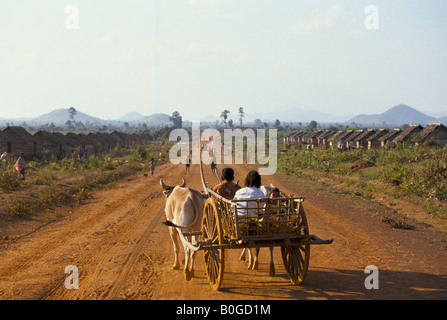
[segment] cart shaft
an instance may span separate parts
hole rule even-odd
[[[200,241],[197,243],[200,249],[199,250],[227,249],[233,249],[256,248],[272,247],[291,246],[316,245],[331,244],[334,239],[326,240],[319,238],[314,235],[307,235],[309,236],[293,239],[287,239],[268,241],[247,241],[232,242],[221,244],[214,244],[210,242],[206,241]]]

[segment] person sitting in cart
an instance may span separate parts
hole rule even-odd
[[[222,182],[214,187],[212,190],[223,197],[229,200],[233,199],[236,193],[241,187],[233,182],[234,178],[234,170],[231,168],[227,167],[222,170],[221,176]]]
[[[245,181],[245,187],[240,189],[237,191],[233,200],[244,200],[262,198],[266,198],[266,195],[259,189],[261,186],[261,176],[257,171],[253,170],[247,174]],[[256,210],[257,204],[255,201],[242,202],[237,203],[237,214],[241,216],[250,217],[256,217],[261,209]]]

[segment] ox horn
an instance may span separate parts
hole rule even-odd
[[[172,189],[174,187],[171,187],[165,184],[161,178],[160,180],[160,185],[161,185],[163,189],[168,190]]]
[[[173,187],[169,186],[164,183],[162,179],[160,179],[160,185],[161,185],[163,189],[168,190],[175,188]],[[181,187],[185,187],[186,185],[186,180],[183,178],[182,177],[183,181],[182,185],[179,186]]]

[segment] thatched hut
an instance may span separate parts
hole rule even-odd
[[[356,148],[357,145],[355,139],[364,133],[364,131],[362,130],[356,130],[348,137],[345,140],[348,148]]]
[[[72,140],[76,141],[77,146],[75,148],[74,152],[74,156],[77,157],[77,155],[83,156],[85,154],[90,154],[94,153],[96,145],[96,143],[90,139],[84,139],[86,138],[82,135],[71,132],[67,133],[66,136]]]
[[[142,143],[147,143],[151,142],[152,138],[152,137],[149,133],[143,132],[144,133],[139,133],[140,136],[142,140]]]
[[[307,140],[308,146],[309,144],[312,148],[317,145],[317,137],[323,133],[325,132],[322,130],[317,130],[308,134],[306,138]]]
[[[59,159],[63,158],[63,146],[64,142],[54,135],[47,131],[42,130],[37,132],[33,135],[36,141],[37,152],[41,152],[46,150]]]
[[[94,141],[96,146],[96,150],[99,152],[104,152],[109,150],[110,148],[109,141],[107,140],[101,135],[97,132],[93,133],[89,133],[88,136],[90,139]]]
[[[91,155],[89,154],[95,154],[100,152],[101,148],[101,146],[97,144],[97,142],[91,138],[86,134],[82,133],[78,133],[78,135],[84,142],[84,144],[85,148],[84,153]]]
[[[329,143],[332,138],[337,132],[336,132],[332,130],[325,130],[324,133],[323,133],[316,138],[317,139],[317,143],[320,148],[326,148],[330,147]]]
[[[134,133],[132,133],[131,136],[134,142],[134,144],[139,145],[143,144],[142,143],[142,140],[140,136],[138,134]]]
[[[368,141],[367,143],[366,139],[373,135],[376,131],[373,129],[369,129],[364,132],[356,137],[354,140],[355,144],[357,149],[366,149],[368,146]]]
[[[336,140],[339,135],[343,133],[343,131],[331,131],[333,132],[329,134],[324,137],[323,137],[322,141],[324,149],[325,148],[334,148],[335,144],[336,144]]]
[[[379,139],[383,136],[388,133],[388,130],[384,129],[380,129],[366,139],[368,149],[375,149],[380,148],[381,144]]]
[[[348,147],[348,144],[346,140],[347,139],[355,132],[352,130],[348,130],[341,133],[335,138],[335,142],[338,149],[343,149]]]
[[[385,134],[381,137],[378,139],[380,143],[381,147],[391,147],[395,145],[394,141],[398,135],[399,136],[401,134],[402,130],[398,128],[395,129]]]
[[[419,139],[418,135],[422,132],[423,128],[421,125],[417,124],[413,125],[411,125],[406,128],[398,135],[394,141],[398,144],[402,144],[402,146],[404,146],[413,145],[417,143]]]
[[[70,157],[72,154],[76,149],[81,147],[79,142],[76,140],[74,140],[67,136],[59,132],[52,132],[52,135],[58,138],[62,143],[62,151],[63,157]]]
[[[109,134],[110,137],[115,140],[117,145],[124,146],[126,146],[126,144],[124,136],[121,135],[121,132],[117,131],[113,131],[113,132]]]
[[[26,158],[31,158],[35,155],[36,151],[36,142],[33,136],[29,133],[22,127],[18,126],[9,126],[2,131],[9,136],[11,140],[10,143],[10,147],[11,153],[15,156],[21,155],[19,153],[24,153]]]
[[[283,137],[284,144],[285,143],[291,143],[291,137],[297,133],[298,132],[292,132],[290,133],[289,133]]]
[[[118,145],[117,141],[111,136],[108,133],[98,132],[99,135],[103,137],[107,142],[108,140],[109,149],[112,149]]]
[[[123,146],[130,146],[133,144],[133,140],[131,136],[127,133],[119,131],[115,131],[110,134],[110,135],[118,141],[120,141],[120,144]]]
[[[297,132],[293,135],[290,138],[291,143],[299,143],[303,141],[304,141],[306,134],[309,134],[307,133],[302,131],[298,131],[300,132]]]
[[[443,124],[439,123],[430,123],[422,130],[421,135],[421,143],[427,143],[431,141],[438,143],[440,146],[444,147],[447,143],[447,129]]]
[[[108,151],[112,149],[118,144],[116,140],[108,134],[107,133],[99,132],[95,132],[93,133],[89,133],[88,136],[93,140],[94,140],[101,145],[101,151]]]
[[[12,138],[2,131],[0,131],[0,155],[1,155],[6,152],[9,153],[11,153],[12,147],[11,142],[12,144]]]

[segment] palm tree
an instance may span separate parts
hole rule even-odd
[[[176,112],[173,112],[171,117],[169,119],[173,124],[173,126],[177,128],[181,128],[182,126],[182,117],[178,111],[174,111]]]
[[[244,111],[243,107],[240,107],[239,110],[239,118],[240,126],[242,127],[244,115]]]
[[[74,120],[75,114],[76,116],[77,110],[73,107],[71,107],[68,109],[69,117],[72,120]]]
[[[227,127],[227,121],[228,115],[230,112],[229,110],[225,110],[221,113],[220,117],[222,118],[222,122],[224,123],[225,127]]]

